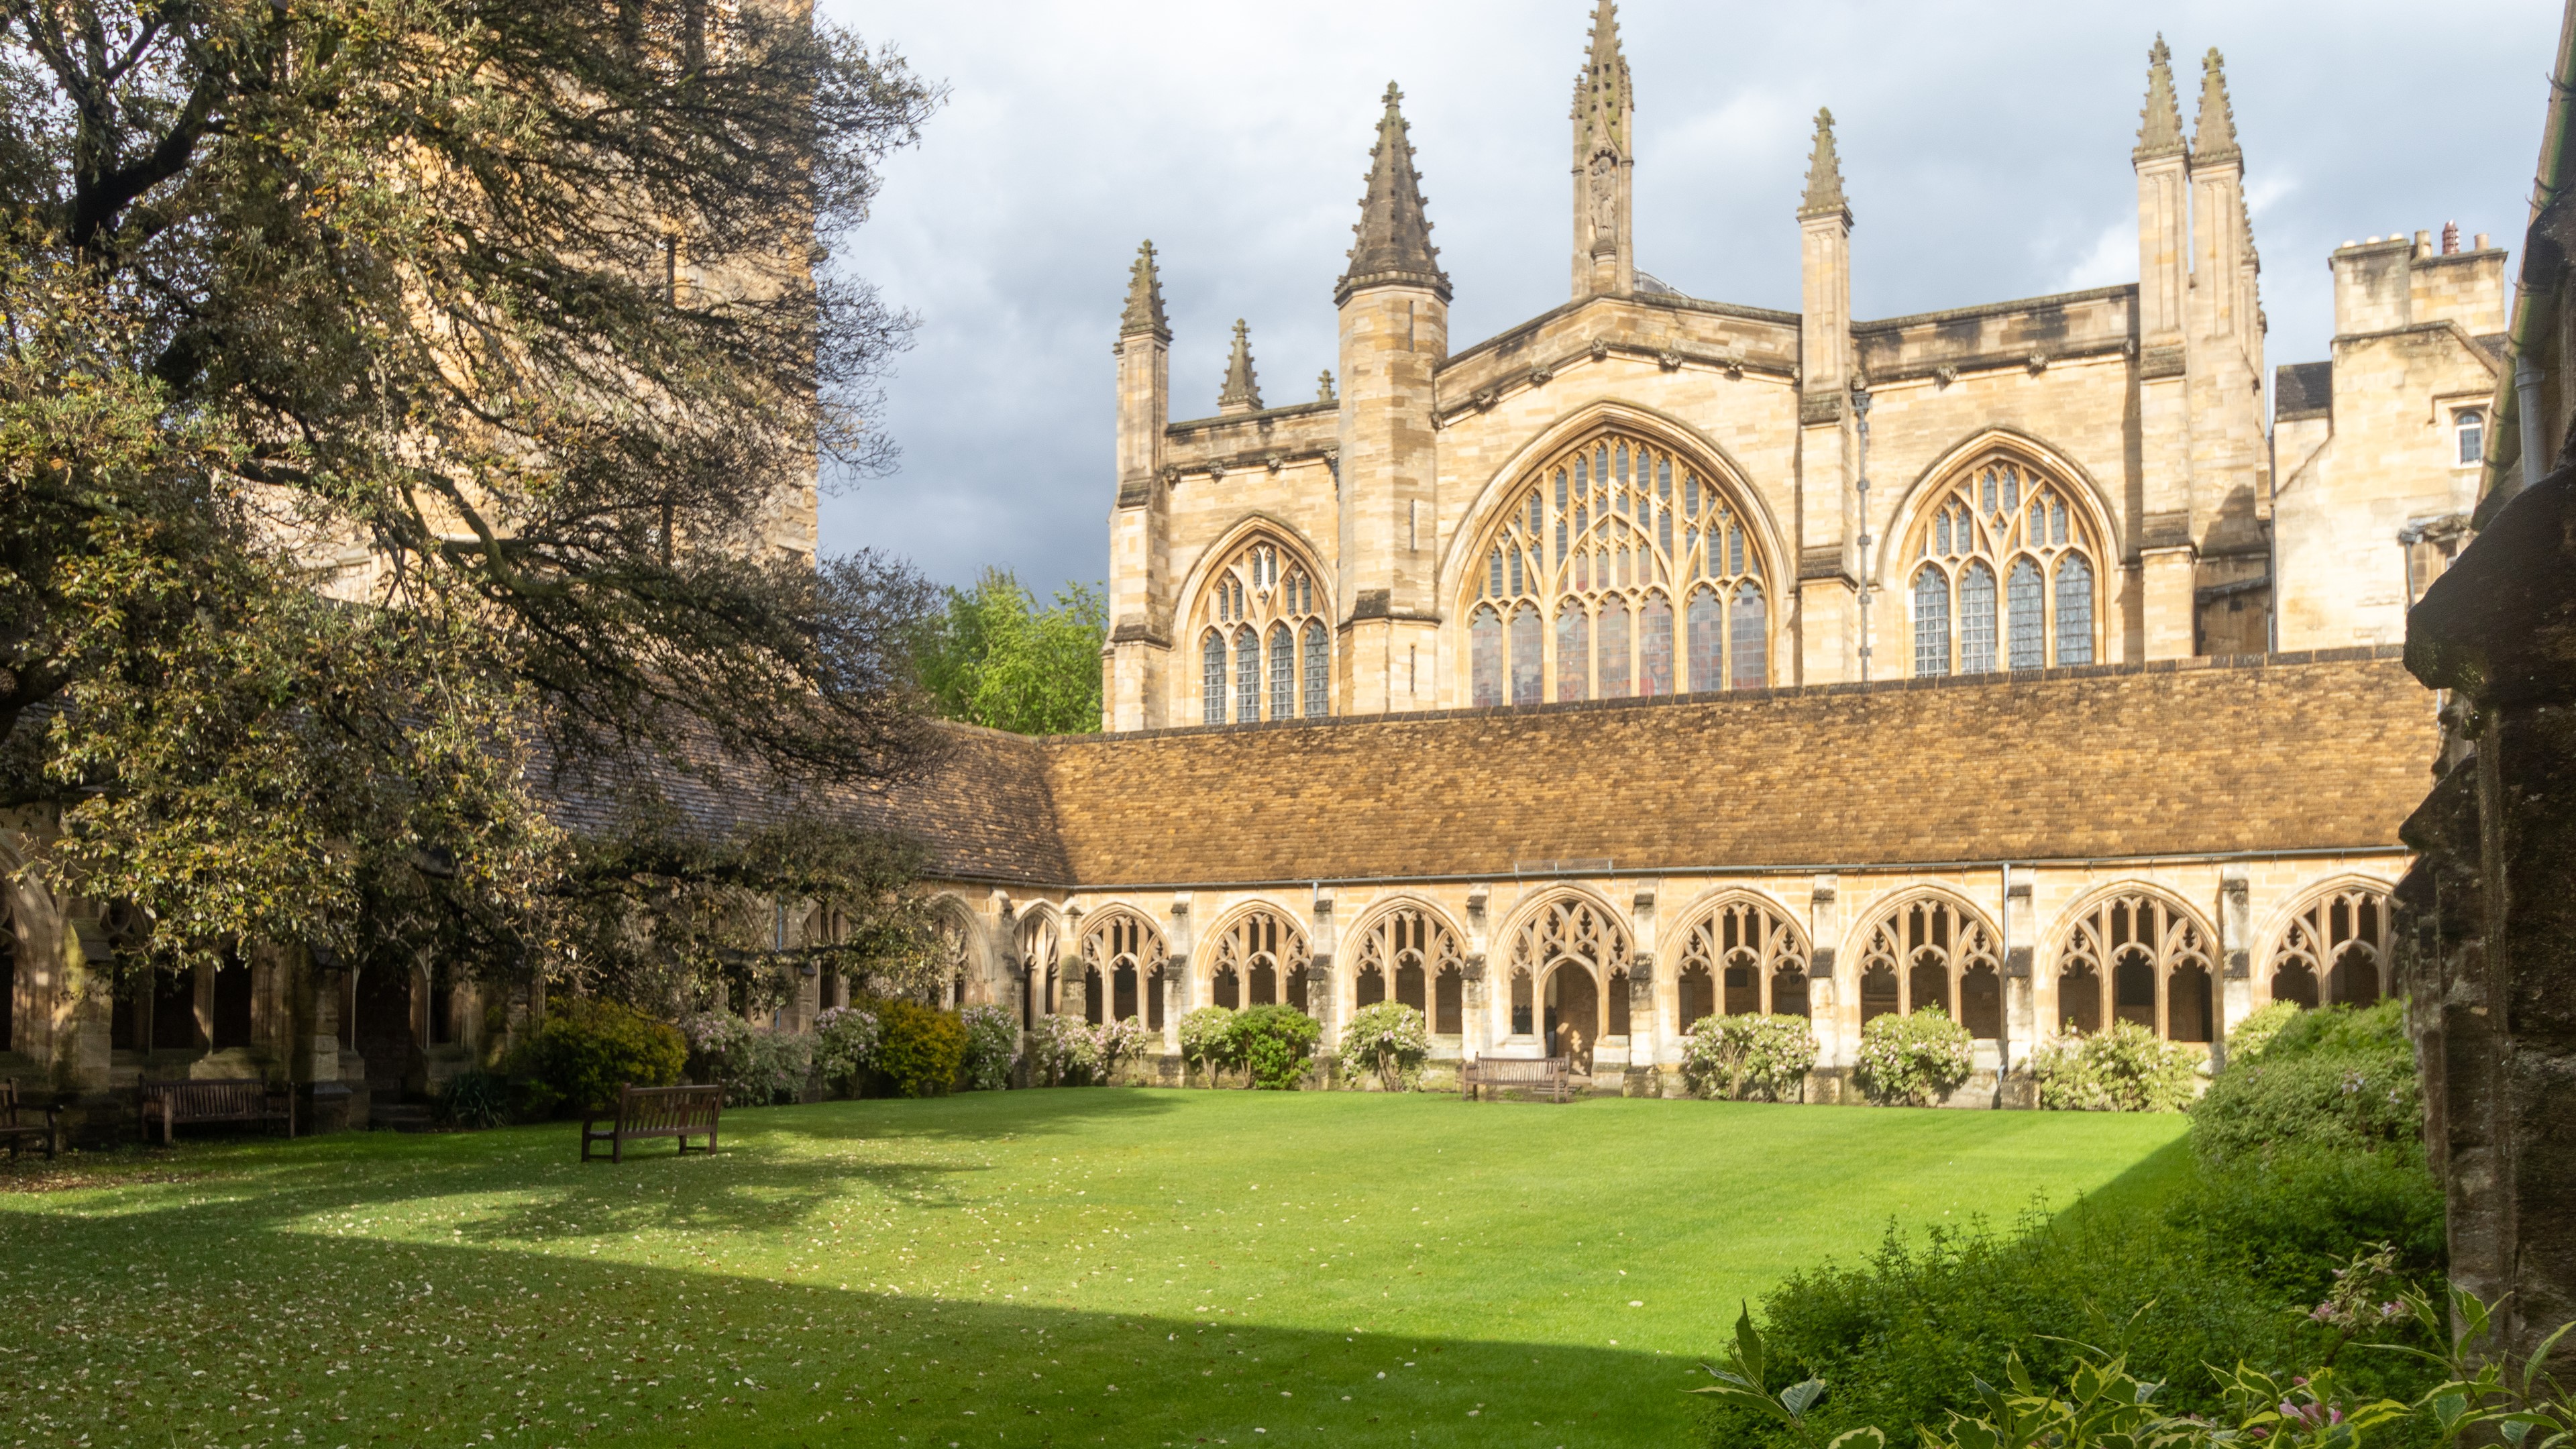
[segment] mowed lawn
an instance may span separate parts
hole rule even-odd
[[[1352,1094],[1060,1090],[728,1112],[721,1153],[680,1159],[653,1143],[619,1165],[578,1163],[570,1124],[442,1136],[363,1134],[97,1154],[0,1178],[0,1445],[1365,1445],[1590,1446],[1688,1443],[1688,1389],[1743,1301],[1804,1265],[1864,1257],[1886,1233],[2058,1209],[2135,1171],[2182,1134],[2177,1117],[1870,1110],[1604,1099],[1559,1106]]]

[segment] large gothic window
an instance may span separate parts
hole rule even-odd
[[[1415,907],[1403,907],[1379,917],[1362,935],[1357,961],[1356,1004],[1365,1007],[1391,998],[1423,1012],[1430,1031],[1454,1035],[1462,1031],[1464,956],[1455,933],[1437,914]]]
[[[1511,1029],[1515,1034],[1537,1035],[1549,1055],[1578,1055],[1597,1042],[1604,1029],[1601,1007],[1604,991],[1624,991],[1632,966],[1629,932],[1614,914],[1581,897],[1569,896],[1552,900],[1524,920],[1513,936],[1511,975],[1513,1015]]]
[[[1216,1004],[1231,1007],[1286,1004],[1311,1012],[1306,992],[1310,960],[1306,936],[1286,915],[1266,908],[1256,908],[1238,917],[1218,934],[1212,970],[1213,998]]]
[[[2162,897],[2143,893],[2122,893],[2095,903],[2076,922],[2059,950],[2057,982],[2057,1029],[2067,1035],[2091,1034],[2118,1020],[2131,1021],[2176,1042],[2209,1042],[2215,1025],[2213,941],[2209,929],[2185,910]]]
[[[1968,469],[1936,491],[1902,557],[1908,560],[1915,675],[1968,674],[2094,662],[2098,545],[2074,503],[2072,489],[2018,460],[1994,456]]]
[[[1133,910],[1114,908],[1101,912],[1084,927],[1081,944],[1086,996],[1081,1012],[1093,1025],[1102,1022],[1104,1013],[1119,1021],[1142,1016],[1145,1026],[1159,1030],[1162,1023],[1165,950],[1161,934],[1149,920]]]
[[[1651,696],[1767,685],[1770,617],[1764,590],[1765,560],[1742,510],[1686,460],[1646,440],[1609,432],[1590,438],[1538,469],[1496,525],[1472,573],[1467,604],[1469,699],[1475,705]]]
[[[1721,1012],[1728,1015],[1761,1014],[1808,1016],[1807,966],[1808,950],[1801,934],[1785,916],[1764,902],[1739,898],[1722,902],[1695,923],[1685,935],[1680,965],[1681,1030],[1687,1033],[1700,1017]]]
[[[1319,592],[1314,569],[1277,541],[1255,540],[1242,546],[1203,588],[1199,609],[1202,722],[1209,724],[1321,717],[1329,712],[1330,643],[1324,616],[1329,604]]]
[[[1862,1021],[1884,1014],[1938,1009],[1953,1016],[1977,1039],[2000,1039],[2002,1028],[2001,960],[1993,929],[1980,917],[1940,897],[1922,897],[1895,906],[1874,922],[1861,958]]]
[[[2295,914],[2272,955],[2270,985],[2272,1000],[2290,1000],[2311,1008],[2322,1003],[2369,1005],[2390,990],[2386,975],[2391,943],[2388,894],[2365,885],[2333,889],[2313,899]]]

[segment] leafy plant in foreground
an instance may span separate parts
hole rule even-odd
[[[1738,1100],[1780,1101],[1796,1096],[1820,1051],[1809,1020],[1799,1016],[1742,1014],[1704,1017],[1695,1023],[1686,1041],[1683,1070],[1686,1079],[1699,1094]]]
[[[1382,1001],[1357,1010],[1343,1031],[1337,1055],[1344,1078],[1355,1083],[1364,1073],[1374,1071],[1384,1091],[1405,1091],[1417,1084],[1430,1046],[1424,1013],[1403,1002]]]
[[[1284,1005],[1259,1005],[1238,1013],[1232,1025],[1242,1060],[1254,1086],[1267,1090],[1294,1090],[1306,1075],[1321,1034],[1320,1022],[1293,1007]]]
[[[1966,1029],[1937,1007],[1926,1007],[1910,1013],[1880,1015],[1864,1025],[1854,1067],[1854,1081],[1868,1098],[1883,1105],[1935,1106],[1964,1084],[1972,1073],[1971,1039]]]
[[[2114,1022],[2107,1031],[2089,1034],[2072,1043],[2053,1043],[2037,1050],[2031,1064],[2041,1107],[2052,1110],[2175,1112],[2189,1106],[2197,1087],[2195,1064],[2189,1051],[2161,1040],[2149,1028],[2125,1019]]]

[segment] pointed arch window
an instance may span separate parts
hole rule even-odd
[[[1507,638],[1468,633],[1470,701],[1498,704],[1506,690],[1483,688],[1482,680],[1508,678],[1512,703],[1665,695],[1678,689],[1757,688],[1767,684],[1769,621],[1762,590],[1766,562],[1743,511],[1721,487],[1672,451],[1643,439],[1611,431],[1587,438],[1527,476],[1517,503],[1503,510],[1470,577],[1469,618],[1486,606],[1507,623]]]
[[[2074,505],[2072,488],[2016,458],[1989,456],[1937,488],[1903,555],[1910,565],[1915,672],[1919,678],[1964,673],[2090,663],[2096,656],[2100,546]]]
[[[1283,913],[1258,907],[1239,916],[1218,935],[1212,974],[1217,986],[1215,996],[1219,1005],[1289,1005],[1307,1011],[1306,980],[1310,962],[1306,935]],[[1242,993],[1240,1003],[1227,1000],[1229,982]]]
[[[1159,1030],[1163,1019],[1165,948],[1161,935],[1152,922],[1133,910],[1113,909],[1100,913],[1084,926],[1080,952],[1092,993],[1084,1015],[1097,1025],[1105,1009],[1117,1020],[1141,1017],[1143,1026]]]
[[[1464,956],[1455,933],[1437,914],[1418,908],[1402,907],[1377,918],[1361,937],[1357,966],[1362,987],[1361,1005],[1370,1004],[1367,985],[1373,977],[1380,985],[1380,1001],[1390,989],[1394,1000],[1424,1012],[1427,1025],[1435,1032],[1453,1034],[1459,1031],[1455,987],[1463,982]]]
[[[1681,980],[1685,985],[1682,1030],[1690,1030],[1693,1005],[1705,1008],[1699,1013],[1809,1015],[1806,975],[1809,955],[1804,937],[1783,914],[1765,902],[1737,898],[1719,904],[1693,924],[1685,936],[1681,959]]]
[[[2271,999],[2296,1001],[2308,1008],[2323,1004],[2369,1005],[2388,993],[2387,966],[2392,941],[2388,893],[2364,885],[2330,890],[2307,903],[2295,914],[2272,955],[2270,975]]]
[[[1275,539],[1257,538],[1239,547],[1202,590],[1202,721],[1208,724],[1321,717],[1329,712],[1330,634],[1323,618],[1326,602],[1318,592],[1314,570],[1292,549]]]
[[[2001,1036],[2000,956],[1993,929],[1981,917],[1942,897],[1926,896],[1903,902],[1884,912],[1872,926],[1861,959],[1863,1022],[1882,1014],[1940,1009],[1960,1020],[1976,1038],[1993,1039]]]
[[[2070,929],[2059,950],[2057,1031],[2072,1035],[2091,1034],[2118,1020],[2132,1021],[2171,1041],[2205,1043],[2211,1040],[2215,1024],[2213,939],[2208,928],[2189,912],[2161,896],[2142,892],[2113,894],[2087,909]]]

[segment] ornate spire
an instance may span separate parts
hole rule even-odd
[[[1625,120],[1632,106],[1628,68],[1619,44],[1615,6],[1611,0],[1600,0],[1594,21],[1589,54],[1576,83],[1575,113],[1587,158],[1594,151],[1607,149],[1625,160],[1630,152]]]
[[[1319,391],[1316,399],[1318,403],[1332,404],[1338,401],[1335,391],[1333,374],[1329,368],[1319,373]]]
[[[1848,224],[1850,216],[1841,178],[1830,110],[1821,108],[1817,115],[1814,141],[1805,194],[1799,210],[1800,219],[1838,215]]]
[[[2140,161],[2187,154],[2170,63],[2170,50],[2160,33],[2151,51],[2148,87],[2134,159]]]
[[[1170,337],[1159,282],[1154,249],[1149,239],[1142,244],[1131,271],[1131,280],[1121,326],[1121,336],[1149,332],[1167,342]]]
[[[1362,219],[1353,228],[1358,240],[1349,253],[1350,263],[1335,292],[1337,306],[1359,288],[1374,285],[1415,285],[1429,288],[1445,303],[1451,296],[1450,282],[1437,263],[1438,250],[1428,242],[1429,229],[1405,119],[1400,112],[1401,90],[1390,81],[1362,206]]]
[[[1249,346],[1247,322],[1239,318],[1234,326],[1234,339],[1219,400],[1219,413],[1258,412],[1262,404]]]
[[[2195,162],[2208,163],[2242,160],[2223,72],[2223,59],[2218,49],[2212,46],[2204,60],[2204,77],[2192,145]]]

